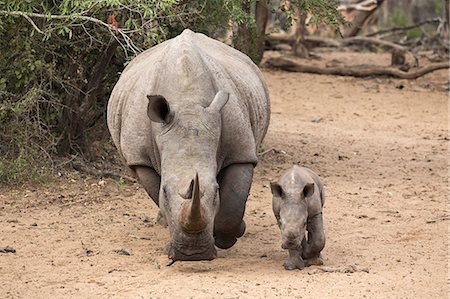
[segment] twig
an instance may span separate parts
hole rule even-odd
[[[72,162],[72,167],[76,170],[80,172],[88,173],[89,174],[98,177],[102,177],[116,179],[116,180],[121,178],[132,183],[138,182],[137,181],[137,180],[131,177],[114,172],[110,171],[102,171],[90,168],[78,162]]]
[[[44,33],[34,22],[30,17],[24,14],[22,16],[34,27],[36,31],[37,31],[41,34],[45,34]]]
[[[140,52],[142,52],[142,50],[134,44],[130,37],[127,36],[123,29],[119,28],[114,28],[110,25],[100,20],[93,17],[76,14],[72,15],[57,15],[34,13],[27,13],[19,11],[10,11],[0,10],[0,15],[19,16],[23,17],[32,22],[33,27],[37,27],[31,19],[31,17],[41,18],[46,19],[67,20],[71,20],[76,19],[88,21],[106,27],[111,34],[121,45],[126,53],[126,48],[118,39],[114,32],[119,33],[124,40],[129,49],[136,55]],[[43,32],[39,28],[39,31]]]
[[[400,31],[405,31],[419,27],[429,23],[442,23],[443,21],[439,18],[435,18],[431,19],[425,20],[416,24],[411,25],[407,26],[395,27],[384,29],[374,32],[364,35],[367,37],[372,37],[377,35],[381,35],[387,33],[395,32]]]
[[[54,15],[48,14],[30,13],[26,13],[19,11],[6,11],[2,10],[1,9],[0,14],[14,16],[21,16],[28,19],[31,17],[34,17],[48,19],[57,19],[61,20],[74,19],[79,19],[88,21],[93,22],[99,24],[108,28],[112,27],[108,24],[98,19],[92,17],[80,15]]]
[[[261,157],[270,152],[275,150],[275,148],[271,148],[261,153],[258,153],[258,156]]]
[[[364,272],[369,273],[369,269],[367,268],[358,268],[354,265],[349,265],[351,266],[345,266],[334,268],[335,267],[319,266],[314,269],[316,269],[324,272],[333,273],[347,273]]]
[[[376,8],[377,6],[377,1],[375,0],[367,0],[360,2],[361,3],[342,5],[338,6],[337,10],[341,11],[345,10],[349,11],[353,10],[364,11],[370,11]]]

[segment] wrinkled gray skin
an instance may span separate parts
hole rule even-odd
[[[247,56],[222,43],[186,29],[182,34],[140,54],[126,67],[111,95],[108,106],[108,126],[114,142],[125,162],[136,175],[148,194],[160,208],[159,218],[168,225],[170,233],[168,256],[174,260],[210,260],[216,257],[216,248],[230,248],[245,231],[243,217],[253,175],[253,169],[257,162],[257,151],[268,128],[270,112],[268,92],[260,71]]]
[[[283,264],[286,270],[300,269],[313,264],[318,265],[322,264],[320,253],[325,245],[325,238],[323,224],[322,210],[324,202],[324,192],[323,185],[318,176],[311,170],[307,168],[295,165],[285,172],[276,183],[271,183],[271,189],[273,196],[273,210],[279,227],[281,231],[282,241],[282,248],[289,250],[289,259]]]

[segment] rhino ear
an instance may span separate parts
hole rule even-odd
[[[159,95],[147,95],[148,101],[149,99],[147,110],[147,114],[150,119],[151,120],[155,122],[161,123],[165,123],[169,121],[170,111],[171,113],[169,104],[165,98],[163,96]]]
[[[277,183],[275,183],[271,182],[270,185],[271,191],[273,195],[273,196],[278,197],[282,197],[283,191],[281,185],[280,185]]]
[[[306,184],[303,190],[303,194],[305,198],[308,197],[312,196],[314,193],[314,183],[308,183],[310,184]]]
[[[229,97],[229,93],[220,90],[215,96],[209,107],[209,109],[211,109],[213,111],[219,112],[225,105],[228,101]]]

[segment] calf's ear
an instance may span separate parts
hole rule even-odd
[[[281,186],[277,183],[275,183],[271,182],[270,185],[271,191],[273,195],[273,196],[278,197],[282,197],[283,191]]]
[[[166,123],[170,120],[169,117],[171,114],[170,106],[166,99],[163,96],[159,95],[147,95],[148,100],[149,100],[147,108],[147,114],[150,119],[151,120],[155,122],[162,123]]]
[[[306,184],[303,190],[303,194],[305,198],[308,197],[312,196],[314,193],[314,183],[308,183],[310,184]]]

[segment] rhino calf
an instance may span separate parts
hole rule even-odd
[[[320,254],[325,244],[325,238],[323,224],[322,210],[324,203],[324,186],[317,174],[307,168],[294,165],[281,176],[278,182],[270,184],[273,197],[273,209],[282,237],[282,243],[281,248],[289,250],[289,258],[284,264],[285,270],[302,269],[306,266],[323,264]]]

